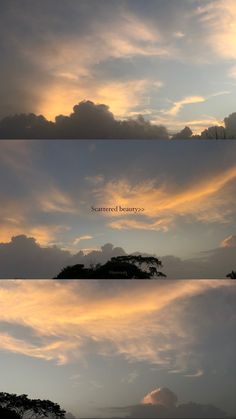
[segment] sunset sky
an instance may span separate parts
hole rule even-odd
[[[1,4],[0,47],[1,60],[0,117],[15,113],[26,112],[41,113],[53,121],[57,114],[70,114],[74,105],[84,99],[107,104],[117,118],[126,118],[141,113],[155,123],[162,123],[168,127],[170,131],[176,131],[189,124],[195,133],[209,126],[222,123],[224,117],[235,111],[236,77],[236,5],[235,0],[134,0],[55,0],[35,2],[27,0],[3,0]]]
[[[235,358],[236,342],[235,329],[235,281],[202,281],[192,281],[83,281],[0,281],[0,364],[1,368],[0,391],[23,393],[35,398],[47,398],[59,403],[77,417],[112,417],[126,413],[135,405],[140,405],[146,395],[146,401],[151,400],[150,392],[161,387],[169,388],[178,398],[178,403],[194,402],[200,404],[211,404],[233,415],[236,409],[234,393],[236,383]]]
[[[215,274],[224,276],[235,267],[236,241],[235,229],[236,217],[235,205],[236,189],[236,168],[235,163],[236,143],[232,141],[178,141],[174,143],[166,141],[99,141],[85,140],[45,141],[37,140],[13,141],[0,141],[0,174],[1,178],[0,193],[1,204],[0,255],[2,255],[1,270],[6,260],[5,250],[12,248],[8,244],[13,236],[24,235],[35,238],[38,244],[43,247],[55,246],[75,254],[82,249],[85,253],[100,249],[106,242],[122,248],[128,253],[137,252],[154,254],[160,257],[171,255],[185,259],[190,258],[205,258],[213,251],[219,251],[221,256],[215,253],[212,263],[216,270]],[[121,212],[93,212],[90,207],[114,207],[116,206],[144,208],[143,212],[125,214]],[[220,275],[217,270],[219,264],[223,270]],[[19,251],[23,251],[23,244],[19,243]],[[204,278],[204,269],[199,277]],[[14,273],[15,277],[24,274]]]

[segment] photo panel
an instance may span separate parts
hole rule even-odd
[[[78,279],[113,278],[127,279],[131,278],[208,279],[226,278],[235,272],[236,248],[235,226],[236,220],[236,168],[235,164],[236,141],[170,141],[72,140],[6,140],[0,142],[1,176],[0,192],[1,198],[1,210],[0,278],[11,278],[45,279],[54,278]]]

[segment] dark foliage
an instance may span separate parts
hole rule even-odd
[[[149,279],[157,277],[166,277],[159,269],[162,265],[160,260],[154,257],[147,257],[131,255],[124,256],[112,257],[111,260],[102,265],[91,266],[90,268],[85,268],[83,264],[79,264],[63,268],[56,279]]]
[[[12,414],[16,413],[16,416],[10,416],[8,417],[14,419],[21,418],[30,418],[39,419],[48,418],[61,419],[65,418],[65,411],[61,409],[59,405],[48,400],[33,399],[29,399],[27,395],[19,395],[0,392],[0,409],[7,409],[7,412],[11,411]]]

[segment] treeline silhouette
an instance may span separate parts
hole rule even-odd
[[[83,101],[73,107],[73,112],[68,116],[60,115],[55,117],[55,122],[49,121],[43,116],[32,113],[26,114],[18,114],[7,116],[0,121],[0,138],[3,139],[236,139],[236,111],[224,119],[225,126],[217,126],[211,127],[205,130],[199,135],[193,135],[192,130],[188,127],[171,136],[165,126],[153,124],[149,121],[144,119],[141,114],[136,118],[117,121],[107,105],[101,104],[95,104],[91,101]]]
[[[27,395],[23,394],[19,395],[2,392],[0,394],[0,418],[13,419],[28,418],[41,419],[45,418],[64,419],[65,417],[66,411],[62,410],[59,405],[49,400],[29,399]]]
[[[236,271],[234,271],[232,270],[231,272],[226,275],[226,277],[233,279],[236,279]]]
[[[91,265],[88,269],[82,264],[77,264],[72,266],[68,266],[62,269],[61,272],[53,279],[150,279],[158,277],[165,277],[167,276],[158,269],[163,266],[159,258],[130,255],[124,256],[112,257],[109,261],[102,265],[101,264]]]

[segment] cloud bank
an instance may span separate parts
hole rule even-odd
[[[191,380],[201,380],[206,374],[206,380],[211,376],[215,383],[228,371],[227,384],[235,374],[235,283],[229,280],[207,281],[179,281],[159,282],[153,281],[111,282],[108,287],[106,281],[21,281],[1,281],[0,286],[0,351],[11,354],[16,354],[60,365],[80,365],[79,361],[87,362],[93,356],[103,359],[112,357],[121,358],[131,365],[145,365],[145,372],[154,367],[158,378],[163,370],[169,375],[184,380],[187,385],[191,386]],[[157,417],[169,417],[166,410],[173,412],[173,417],[183,417],[178,412],[188,413],[195,411],[202,414],[189,417],[209,417],[211,409],[190,404],[178,405],[176,395],[168,389],[153,389],[149,387],[143,394],[144,401],[138,405],[137,410],[129,408],[129,414],[134,418],[136,412],[141,412],[138,417]],[[214,386],[213,395],[209,397],[209,403],[217,392],[221,390],[221,381],[217,390]],[[202,376],[192,377],[200,368],[203,372]]]
[[[151,123],[149,120],[140,115],[135,118],[131,118],[120,120],[116,119],[107,105],[101,104],[95,104],[91,101],[83,101],[73,107],[73,112],[69,116],[59,115],[55,117],[55,122],[49,121],[42,115],[28,114],[18,114],[3,118],[0,122],[0,139],[148,139],[162,139],[160,140],[174,139],[236,139],[236,113],[233,113],[224,119],[225,126],[216,126],[206,129],[199,135],[192,135],[192,130],[188,127],[173,135],[168,134],[168,129],[164,125]],[[172,114],[176,112],[185,104],[192,100],[199,102],[203,98],[187,98],[186,100],[176,103],[174,107],[168,112]]]
[[[21,235],[12,238],[10,242],[6,243],[0,243],[0,278],[4,279],[11,278],[45,279],[52,278],[59,274],[63,267],[79,264],[83,264],[87,267],[98,264],[103,264],[113,257],[127,255],[126,251],[121,247],[116,247],[109,243],[102,246],[100,250],[80,251],[76,254],[72,254],[68,251],[61,249],[57,246],[43,247],[38,244],[34,238]],[[160,258],[163,265],[163,271],[167,276],[168,279],[208,279],[225,278],[228,273],[235,269],[235,264],[236,248],[231,237],[225,239],[218,248],[197,254],[196,257],[185,260],[172,255],[167,255]],[[138,251],[133,254],[141,254]]]

